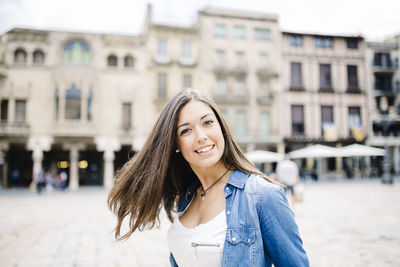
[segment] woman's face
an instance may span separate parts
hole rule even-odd
[[[220,125],[212,109],[206,104],[200,101],[191,101],[184,106],[179,113],[177,125],[177,135],[178,147],[186,161],[188,162],[193,169],[209,168],[214,166],[219,163],[223,154],[225,144],[224,139]]]

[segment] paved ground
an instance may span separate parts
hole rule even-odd
[[[168,251],[166,243],[166,234],[169,224],[163,217],[161,229],[136,233],[127,242],[114,242],[112,232],[115,220],[105,206],[106,192],[100,188],[83,188],[76,192],[54,192],[39,196],[27,190],[0,190],[0,267],[41,267],[52,266],[63,267],[82,266],[86,267],[97,266],[168,266]],[[305,199],[303,203],[297,203],[294,207],[297,220],[312,266],[400,266],[400,182],[392,186],[384,185],[376,181],[338,182],[328,182],[316,184],[306,184]]]

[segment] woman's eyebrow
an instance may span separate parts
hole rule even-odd
[[[201,117],[201,120],[210,115],[213,115],[210,113],[208,113],[206,114]]]
[[[185,126],[189,124],[190,123],[184,123],[180,125],[176,128],[178,129],[183,126]]]
[[[201,120],[208,116],[212,115],[212,113],[208,113],[204,115],[199,119]],[[190,123],[184,123],[182,124],[178,126],[177,127],[178,130],[180,127],[188,125]]]

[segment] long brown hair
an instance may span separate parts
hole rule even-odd
[[[115,182],[108,196],[108,207],[117,215],[118,221],[115,230],[115,237],[119,240],[128,238],[136,229],[153,228],[159,220],[159,214],[163,205],[169,220],[172,220],[172,213],[175,208],[177,199],[184,195],[188,187],[198,180],[190,166],[180,153],[176,153],[177,145],[177,121],[180,110],[190,101],[200,101],[210,106],[219,122],[225,141],[225,148],[221,159],[225,165],[231,169],[237,169],[249,173],[257,174],[272,182],[266,175],[258,171],[245,157],[240,148],[233,139],[228,127],[215,103],[204,96],[197,90],[185,89],[178,93],[166,104],[141,150],[116,173]],[[123,220],[129,215],[129,231],[121,236],[121,227]]]

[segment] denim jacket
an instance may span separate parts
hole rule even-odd
[[[273,263],[275,267],[286,266],[309,266],[309,262],[300,237],[293,213],[289,207],[286,197],[282,189],[278,186],[269,182],[258,175],[245,173],[235,169],[224,188],[226,199],[226,205],[225,209],[227,224],[226,239],[225,239],[221,266],[226,267],[251,266],[272,266]],[[178,212],[183,211],[190,202],[198,185],[192,185],[178,203]],[[171,266],[178,266],[171,252],[170,257]]]

